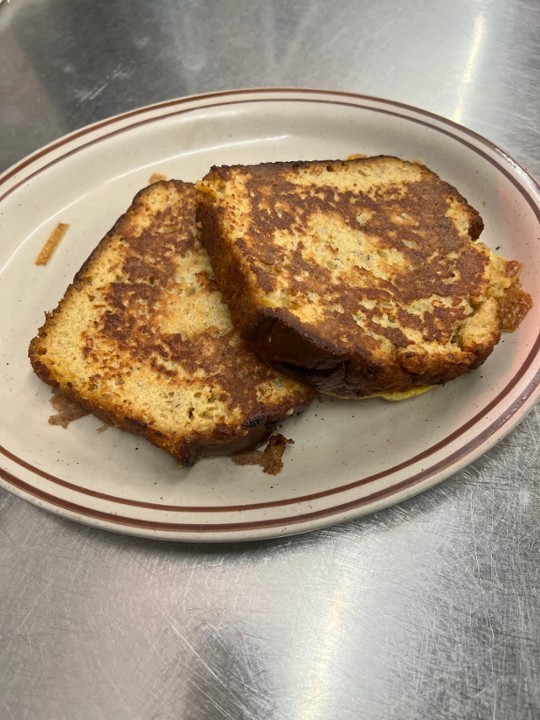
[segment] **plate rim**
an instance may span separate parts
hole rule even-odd
[[[453,452],[426,470],[419,471],[412,479],[408,476],[395,484],[343,504],[284,518],[267,518],[230,523],[159,523],[138,518],[125,518],[115,513],[106,513],[59,498],[29,484],[0,467],[0,484],[10,492],[67,518],[112,531],[144,537],[181,541],[214,542],[263,539],[305,532],[366,514],[400,502],[423,491],[447,478],[479,457],[511,431],[532,409],[540,393],[540,368],[537,369],[521,394],[479,434],[472,437],[460,451]],[[263,101],[327,103],[349,105],[374,112],[385,111],[361,103],[371,103],[396,109],[390,113],[410,123],[423,121],[400,113],[397,109],[434,120],[437,124],[454,129],[454,133],[424,121],[424,125],[448,135],[482,157],[504,174],[520,192],[540,221],[540,204],[535,204],[532,195],[540,196],[540,184],[529,171],[493,142],[465,126],[427,110],[394,100],[348,92],[305,88],[242,88],[180,97],[143,106],[99,120],[60,137],[23,158],[0,174],[0,202],[39,172],[44,172],[51,165],[94,142],[100,142],[116,133],[132,131],[143,123],[156,122],[187,111],[233,104],[244,104]],[[369,478],[356,481],[337,488],[283,501],[214,508],[192,506],[189,511],[210,513],[267,507],[271,505],[297,505],[318,496],[335,495],[368,482]],[[43,159],[94,132],[98,133],[97,137],[79,145],[21,178],[16,175]],[[527,373],[521,365],[519,374],[513,374],[505,388],[489,401],[489,408],[497,407],[510,385],[513,389]],[[540,334],[529,351],[523,364],[529,369],[539,357]],[[32,472],[37,469],[0,446],[0,453]],[[459,137],[455,133],[471,138],[498,156],[498,162],[475,145]],[[480,413],[476,413],[466,425],[475,426]],[[228,101],[205,105],[208,101],[223,97]],[[180,111],[164,112],[168,109],[192,105]],[[118,127],[110,133],[102,132],[107,126]],[[189,510],[174,506],[169,509],[179,512]],[[505,165],[519,175],[520,183]],[[447,435],[438,445],[449,444]],[[411,465],[416,462],[413,457],[403,464]],[[425,451],[429,455],[435,452],[431,446]],[[107,500],[118,502],[119,498],[111,496]],[[383,474],[392,474],[396,468],[391,468]],[[137,117],[137,122],[123,123]],[[138,505],[133,501],[122,504]],[[372,508],[379,500],[380,507]],[[1,192],[7,183],[7,192]]]
[[[397,100],[378,96],[324,88],[320,89],[307,87],[253,87],[211,91],[199,94],[191,94],[143,105],[129,110],[108,116],[75,129],[34,150],[0,172],[0,186],[25,167],[67,143],[112,124],[121,122],[133,117],[161,111],[166,108],[209,100],[219,97],[237,97],[249,95],[261,95],[249,101],[268,100],[265,96],[277,95],[276,101],[292,100],[297,101],[305,98],[306,102],[313,101],[309,96],[337,97],[394,107],[430,118],[472,138],[500,156],[536,188],[540,193],[540,180],[523,164],[516,160],[503,148],[475,130],[427,109]],[[243,104],[247,100],[239,99],[225,104]],[[149,120],[162,118],[163,114]],[[340,104],[333,103],[328,99],[328,104]],[[5,195],[0,195],[1,202]],[[372,110],[376,108],[365,108]]]

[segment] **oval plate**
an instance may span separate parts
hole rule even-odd
[[[110,428],[98,434],[101,423],[91,415],[71,424],[67,430],[48,424],[50,389],[33,375],[27,357],[27,345],[43,321],[43,312],[54,307],[83,261],[154,172],[192,182],[205,174],[211,165],[285,160],[345,158],[351,154],[388,154],[423,162],[460,191],[485,219],[484,241],[506,257],[523,262],[523,284],[540,307],[539,185],[525,170],[486,139],[443,118],[396,102],[336,92],[273,89],[238,91],[183,98],[132,111],[74,132],[24,159],[0,177],[0,292],[1,332],[0,361],[5,376],[1,387],[0,472],[2,487],[59,515],[109,530],[154,538],[203,542],[252,540],[302,532],[343,521],[397,503],[447,478],[487,450],[521,421],[539,397],[540,314],[531,311],[517,332],[506,335],[482,369],[401,404],[378,400],[350,402],[329,400],[312,406],[300,417],[287,422],[281,431],[295,442],[286,452],[284,470],[273,478],[256,467],[238,467],[228,458],[204,460],[188,471],[144,440]],[[70,228],[48,265],[38,267],[33,263],[46,238],[59,221]]]

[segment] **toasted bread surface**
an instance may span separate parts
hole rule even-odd
[[[36,374],[98,416],[119,427],[144,436],[188,466],[204,455],[227,454],[252,447],[269,435],[275,424],[309,403],[314,391],[270,369],[249,349],[232,326],[229,311],[215,283],[208,257],[199,241],[195,220],[195,188],[186,182],[158,182],[139,192],[128,210],[103,239],[76,276],[56,309],[46,315],[46,321],[30,344],[29,355]]]
[[[344,397],[365,397],[378,394],[403,393],[413,388],[444,383],[482,364],[499,340],[506,308],[518,301],[523,316],[531,305],[529,296],[519,287],[519,266],[496,255],[478,240],[484,226],[481,217],[456,190],[423,165],[380,155],[343,161],[324,161],[214,167],[197,186],[202,236],[219,283],[240,333],[260,355],[282,371],[310,383],[323,392]]]

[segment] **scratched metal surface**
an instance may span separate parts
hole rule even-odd
[[[540,672],[539,413],[536,409],[510,436],[473,465],[424,495],[371,517],[296,538],[248,545],[204,547],[172,545],[113,535],[58,519],[0,490],[0,718],[8,720],[265,719],[356,719],[477,718],[531,720],[540,717]],[[540,176],[540,43],[540,6],[536,0],[412,0],[400,4],[387,0],[304,1],[170,0],[5,0],[0,3],[0,170],[48,142],[89,122],[145,104],[187,94],[243,86],[311,86],[373,94],[417,105],[458,121],[489,137]]]

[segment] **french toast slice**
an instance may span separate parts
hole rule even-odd
[[[188,467],[202,456],[231,453],[251,448],[268,437],[276,424],[307,405],[313,396],[313,390],[270,369],[247,347],[233,327],[227,306],[217,288],[207,254],[200,243],[195,218],[195,186],[178,181],[157,182],[139,192],[128,209],[85,262],[55,310],[46,314],[46,321],[29,345],[29,356],[36,375],[108,423],[144,436]]]
[[[478,240],[484,226],[481,217],[456,190],[423,165],[385,155],[338,161],[287,162],[215,167],[198,183],[198,217],[202,225],[202,242],[208,250],[216,277],[240,334],[260,356],[284,373],[309,383],[324,393],[350,398],[407,393],[412,389],[444,383],[483,364],[498,341],[510,307],[518,308],[518,322],[531,306],[531,299],[519,286],[519,263],[504,260]]]

